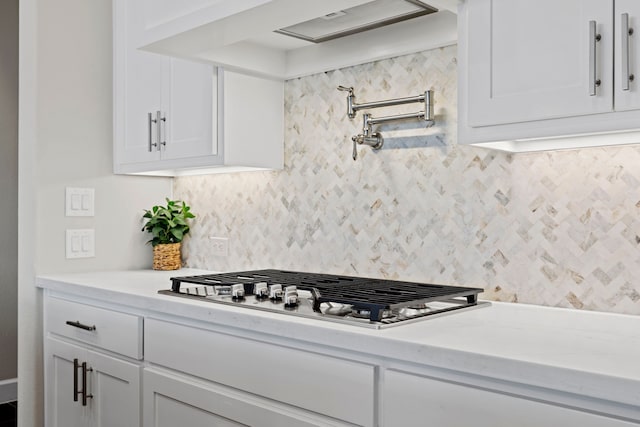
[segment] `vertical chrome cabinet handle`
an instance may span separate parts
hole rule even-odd
[[[153,130],[152,124],[157,122],[157,120],[153,119],[152,113],[150,111],[148,114],[148,151],[151,152],[153,147],[158,145],[157,143],[153,143],[153,133],[152,128]]]
[[[87,373],[93,371],[93,369],[89,367],[88,369],[87,364],[88,363],[84,362],[83,362],[81,367],[82,367],[82,406],[87,406],[87,399],[89,398],[93,398],[93,394],[87,394]]]
[[[162,127],[158,126],[158,150],[160,150],[162,145],[166,147],[166,116],[158,116],[157,120],[161,121],[162,123],[163,132],[161,132],[161,128]],[[157,113],[160,114],[159,110]]]
[[[162,135],[162,122],[166,122],[166,118],[161,116],[163,115],[162,114],[160,110],[156,111],[156,118],[153,123],[156,123],[157,143],[155,144],[157,148],[157,152],[161,150],[161,146],[165,145],[166,147],[166,141],[163,140]]]
[[[75,357],[73,361],[74,366],[73,381],[73,398],[74,402],[78,402],[78,394],[81,394],[78,390],[78,369],[80,368],[77,357],[76,359]]]
[[[596,96],[596,88],[600,86],[601,82],[597,77],[597,44],[601,39],[601,35],[596,33],[596,21],[592,20],[593,21],[589,21],[589,96]]]
[[[622,77],[621,75],[622,90],[628,91],[630,87],[630,82],[634,80],[634,76],[631,72],[630,67],[630,37],[633,33],[633,29],[629,27],[629,14],[624,12],[621,16],[621,67]]]

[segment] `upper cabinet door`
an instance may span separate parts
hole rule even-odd
[[[156,111],[160,110],[162,77],[161,72],[163,56],[137,50],[132,41],[140,32],[140,24],[143,18],[141,9],[133,7],[134,2],[116,1],[114,5],[114,141],[119,156],[130,163],[148,162],[160,159],[160,152],[156,144],[156,134],[158,127],[149,120],[154,120]]]
[[[217,85],[213,83],[218,81],[215,66],[173,58],[167,60],[163,77],[164,82],[162,90],[163,111],[165,112],[166,135],[161,136],[168,142],[162,148],[162,159],[174,159],[205,156],[217,154],[217,135],[213,132],[217,125]]]
[[[615,74],[614,78],[615,86],[615,110],[620,111],[640,109],[640,2],[636,0],[616,0],[614,16],[615,22]]]
[[[468,88],[469,92],[468,121],[469,126],[484,126],[589,114],[612,111],[613,104],[613,0],[468,0]]]

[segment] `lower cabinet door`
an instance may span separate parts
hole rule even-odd
[[[92,370],[89,377],[91,381],[89,385],[92,396],[90,404],[92,408],[91,417],[92,421],[91,425],[97,427],[137,427],[141,426],[140,393],[142,368],[138,364],[132,363],[97,352],[88,351],[87,360]]]
[[[45,407],[46,427],[139,427],[141,423],[140,404],[140,377],[142,368],[138,365],[72,344],[49,337],[45,339]],[[87,396],[85,405],[83,405],[83,392]],[[83,362],[86,368],[83,382]]]
[[[144,382],[143,411],[144,427],[220,427],[243,426],[270,427],[353,426],[336,420],[304,411],[213,383],[154,368],[144,369],[143,382]]]
[[[80,347],[49,338],[46,338],[45,345],[45,425],[49,427],[87,427],[90,422],[90,407],[82,405],[80,400],[74,401],[74,384],[74,359],[81,360],[85,358],[87,351]]]
[[[536,427],[559,426],[602,427],[632,427],[636,424],[554,405],[438,380],[395,371],[386,370],[382,390],[383,426],[419,426],[458,427],[462,426],[485,427]]]

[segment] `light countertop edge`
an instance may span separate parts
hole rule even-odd
[[[42,275],[37,277],[36,284],[39,288],[147,311],[151,317],[157,313],[254,331],[284,338],[366,354],[399,362],[437,368],[609,401],[640,408],[640,316],[635,316],[495,302],[489,306],[380,330],[309,319],[161,295],[156,291],[169,288],[171,277],[212,273],[204,270],[184,269],[170,272],[148,270]]]

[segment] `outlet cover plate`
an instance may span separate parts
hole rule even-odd
[[[213,236],[209,236],[210,243],[212,248],[212,256],[219,256],[224,257],[228,256],[229,252],[228,242],[228,238],[219,237]]]

